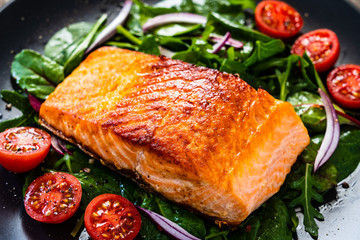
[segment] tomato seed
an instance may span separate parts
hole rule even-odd
[[[102,236],[106,238],[107,238],[111,237],[106,233],[103,233]]]
[[[51,215],[51,211],[49,209],[45,214],[45,216],[50,216]]]

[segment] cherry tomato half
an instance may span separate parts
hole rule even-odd
[[[360,65],[355,65],[350,64],[346,65],[340,66],[330,72],[327,78],[327,86],[332,97],[338,104],[344,107],[349,108],[360,108]]]
[[[60,223],[65,221],[75,214],[78,208],[79,208],[82,195],[82,189],[79,180],[75,177],[67,173],[59,172],[48,173],[35,179],[29,186],[25,195],[24,203],[27,214],[32,218],[38,221],[46,223]]]
[[[307,33],[299,37],[292,46],[291,53],[296,54],[302,56],[305,51],[309,56],[318,72],[323,72],[329,70],[336,62],[339,56],[340,51],[340,47],[338,38],[336,34],[332,31],[328,29],[318,29]]]
[[[134,239],[140,230],[141,224],[141,217],[135,206],[131,202],[119,195],[113,194],[103,194],[93,199],[86,208],[84,220],[85,226],[88,233],[93,240],[116,239],[129,240]]]
[[[8,129],[0,134],[0,164],[5,168],[11,171],[16,172],[25,172],[30,170],[34,168],[42,162],[48,153],[50,148],[51,142],[51,138],[49,134],[39,129],[31,127],[16,127]]]
[[[260,31],[267,35],[271,37],[278,38],[289,38],[297,34],[301,29],[303,25],[303,20],[300,14],[291,6],[284,2],[278,1],[261,1],[257,6],[255,10],[255,19],[257,27]]]

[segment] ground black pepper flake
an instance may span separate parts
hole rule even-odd
[[[343,188],[348,189],[350,187],[348,183],[347,182],[343,182],[342,185]]]

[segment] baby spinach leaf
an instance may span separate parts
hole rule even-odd
[[[231,30],[232,36],[238,37],[251,40],[256,40],[265,41],[263,42],[271,41],[273,38],[267,36],[263,34],[244,25],[238,23],[227,18],[220,14],[215,12],[211,12],[208,18],[210,19],[207,21],[212,21],[221,25],[226,28]]]
[[[291,228],[289,228],[292,224],[292,222],[285,203],[276,197],[272,197],[271,199],[266,202],[256,211],[249,216],[241,225],[240,229],[229,234],[228,239],[233,240],[276,240],[280,239],[287,240],[285,239],[292,240],[292,235]]]
[[[64,70],[62,66],[58,64],[54,61],[47,57],[46,57],[35,51],[26,49],[16,55],[12,64],[11,69],[11,73],[16,82],[23,90],[27,90],[30,94],[38,98],[42,99],[46,99],[49,94],[54,90],[56,85],[60,83],[64,78]]]
[[[316,200],[318,202],[323,202],[323,197],[318,193],[314,190],[314,185],[315,183],[312,175],[313,165],[307,163],[305,167],[304,174],[301,178],[296,181],[292,182],[290,185],[291,188],[300,190],[301,194],[290,202],[290,207],[301,206],[303,211],[304,217],[304,222],[305,230],[313,236],[315,237],[318,236],[318,227],[316,223],[315,218],[320,219],[318,220],[323,220],[323,216],[312,204],[312,200]]]
[[[138,50],[145,53],[155,55],[160,55],[159,45],[157,42],[155,37],[151,35],[149,36],[148,36],[144,39],[143,40]]]
[[[325,131],[326,125],[326,116],[324,108],[316,105],[311,105],[312,104],[323,104],[321,100],[320,96],[309,92],[302,91],[294,94],[288,97],[287,101],[293,105],[296,112],[300,117],[302,121],[309,131],[313,132],[321,132]],[[310,105],[305,105],[309,103]]]
[[[253,65],[275,55],[284,51],[285,49],[285,45],[282,40],[278,39],[273,39],[275,40],[267,41],[269,42],[256,41],[255,46],[255,48],[253,52],[244,62],[244,64],[248,67]]]
[[[9,128],[20,126],[27,126],[36,123],[35,119],[36,113],[31,106],[28,100],[28,98],[14,91],[6,90],[2,90],[1,93],[1,97],[7,102],[11,104],[22,112],[22,116],[12,119],[0,122],[0,132],[2,132]]]
[[[78,45],[76,45],[75,49],[74,49],[66,60],[64,64],[64,73],[66,76],[72,72],[81,62],[83,58],[85,51],[89,46],[94,39],[96,35],[101,28],[105,22],[107,18],[107,14],[105,14],[101,16],[88,33]]]
[[[175,205],[164,200],[160,198],[156,198],[155,200],[158,206],[160,214],[171,220],[176,223],[180,226],[185,229],[190,233],[200,238],[204,238],[206,234],[206,230],[204,222],[201,218],[192,213],[188,211],[183,209],[177,205]]]
[[[338,175],[337,178],[337,182],[342,180],[355,170],[358,165],[360,161],[358,154],[360,151],[360,130],[348,127],[342,129],[339,142],[337,147],[335,151],[329,160],[329,162],[336,167]],[[315,159],[317,152],[320,147],[321,143],[323,139],[323,135],[317,135],[312,137],[309,145],[303,152],[300,157],[303,161],[311,161],[311,159]]]
[[[152,240],[171,240],[168,236],[159,230],[159,228],[152,223],[148,218],[141,215],[142,222],[141,224],[141,228],[138,236],[142,237],[141,238],[141,239]]]
[[[359,155],[360,149],[360,129],[353,129],[349,128],[342,131],[340,137],[339,143],[335,151],[329,161],[330,162],[335,165],[338,171],[338,181],[341,181],[354,171],[358,165],[360,161]]]
[[[319,95],[312,93],[304,91],[300,91],[288,97],[286,100],[292,104],[296,112],[300,117],[302,121],[311,133],[315,133],[324,132],[326,127],[326,116],[325,111],[323,107],[323,103]],[[342,116],[338,115],[339,120],[340,124],[351,124],[351,121],[346,118]],[[335,109],[342,111],[338,106],[334,105]]]
[[[179,206],[164,200],[160,198],[153,194],[147,192],[141,189],[137,189],[134,194],[135,202],[142,207],[158,213],[162,215],[168,219],[174,222],[186,230],[190,233],[200,238],[204,238],[206,234],[206,229],[205,225],[204,220],[192,213],[186,210]]]
[[[159,40],[159,45],[163,46],[170,50],[175,51],[183,51],[187,49],[190,46],[179,38],[177,37],[160,37]]]
[[[44,55],[54,60],[60,64],[64,65],[66,61],[77,46],[84,38],[86,36],[93,26],[93,24],[85,22],[78,22],[80,23],[75,23],[63,28],[54,34],[50,39],[46,45],[44,51]]]
[[[155,35],[164,36],[178,36],[193,33],[197,31],[202,28],[202,25],[200,24],[179,24],[173,23],[175,24],[170,24],[160,27],[156,28],[154,32]]]
[[[104,174],[107,172],[99,172],[93,173],[91,170],[89,173],[85,172],[74,173],[73,175],[79,180],[82,186],[83,194],[80,207],[85,210],[87,206],[93,198],[104,193],[109,193],[120,194],[120,182],[118,178],[112,174],[110,175]]]
[[[314,186],[317,191],[321,193],[322,193],[329,190],[337,185],[338,171],[334,164],[330,162],[322,166],[316,173],[313,177],[314,181]]]

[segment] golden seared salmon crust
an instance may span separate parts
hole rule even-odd
[[[275,99],[264,90],[255,90],[237,76],[163,57],[154,56],[132,51],[110,47],[102,47],[89,55],[55,90],[42,105],[40,111],[40,123],[54,133],[76,144],[91,155],[119,170],[129,173],[168,199],[196,210],[212,218],[234,224],[238,224],[265,201],[279,190],[297,157],[309,143],[309,137],[306,129],[290,104]]]

